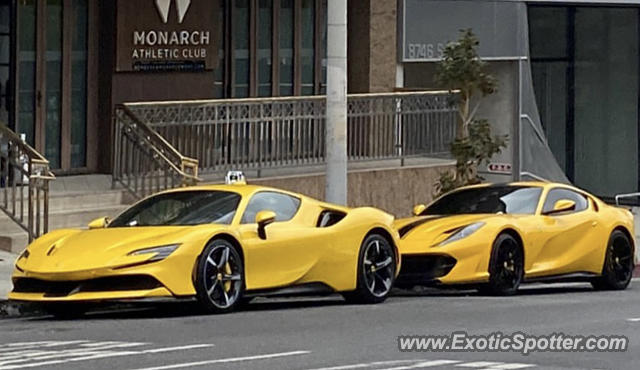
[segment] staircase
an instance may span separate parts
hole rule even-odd
[[[86,228],[88,223],[97,218],[105,216],[113,217],[120,213],[132,199],[122,190],[112,190],[111,175],[87,175],[81,176],[59,177],[51,183],[49,206],[49,231],[64,228]],[[22,251],[28,243],[28,234],[8,217],[0,212],[0,250],[18,253]]]

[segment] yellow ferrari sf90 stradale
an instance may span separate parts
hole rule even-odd
[[[634,264],[635,249],[633,216],[629,211],[608,205],[594,196],[579,189],[562,184],[534,182],[464,187],[444,195],[428,206],[418,205],[414,210],[415,217],[397,220],[395,224],[401,237],[400,246],[402,268],[396,283],[400,286],[425,285],[450,285],[473,286],[488,294],[503,295],[515,294],[521,282],[550,281],[589,281],[596,289],[625,289],[631,280]]]
[[[80,309],[80,305],[71,303],[165,297],[195,297],[204,308],[211,312],[229,312],[241,301],[257,295],[327,292],[341,292],[347,300],[366,303],[382,302],[387,296],[399,271],[398,237],[393,225],[393,217],[375,208],[348,208],[322,202],[297,194],[271,188],[236,183],[232,184],[195,187],[166,191],[140,201],[111,221],[100,219],[91,223],[88,230],[59,230],[46,234],[35,241],[18,257],[13,275],[14,288],[8,297],[13,300],[42,302],[54,314],[65,315]]]

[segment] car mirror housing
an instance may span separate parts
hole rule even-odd
[[[92,221],[88,224],[88,228],[91,230],[95,229],[99,229],[107,227],[109,223],[109,218],[107,217],[102,217],[96,219]]]
[[[426,205],[422,204],[417,204],[413,209],[413,215],[416,216],[420,216],[426,209],[427,208]]]
[[[258,235],[261,239],[266,240],[266,226],[276,221],[276,215],[274,211],[264,210],[257,213],[256,218],[256,222],[258,225]]]
[[[553,210],[546,212],[545,215],[549,215],[566,212],[575,210],[576,206],[576,205],[575,201],[566,199],[562,199],[557,201],[554,205],[554,206]]]

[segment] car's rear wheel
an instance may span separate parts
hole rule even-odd
[[[633,246],[626,234],[619,230],[615,230],[611,235],[609,239],[603,268],[602,275],[592,281],[593,287],[599,290],[621,290],[626,289],[630,282],[632,277],[634,267],[633,254]]]
[[[490,278],[487,284],[480,287],[480,292],[485,294],[502,296],[513,295],[516,293],[523,279],[524,273],[524,258],[522,248],[517,240],[511,235],[505,233],[499,235],[494,242],[489,267],[489,272]]]
[[[243,261],[237,247],[228,241],[223,239],[213,239],[204,250],[198,262],[195,285],[196,285],[197,298],[203,308],[210,313],[224,313],[232,311],[238,304],[241,300],[244,292],[244,266]]]
[[[390,293],[395,280],[396,265],[395,250],[392,244],[383,236],[379,234],[370,234],[365,239],[362,244],[360,249],[357,273],[357,287],[355,291],[343,293],[343,295],[348,302],[357,303],[378,303],[384,301]]]

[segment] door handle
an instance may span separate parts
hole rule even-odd
[[[597,221],[593,221],[591,224],[592,227],[596,227],[598,225]]]

